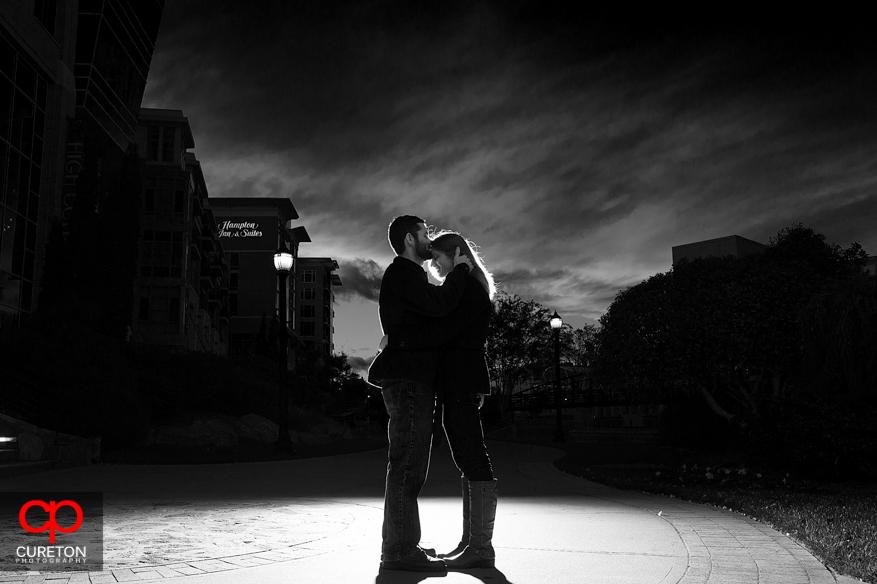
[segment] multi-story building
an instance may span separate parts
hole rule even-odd
[[[140,110],[137,140],[143,163],[143,198],[138,278],[134,292],[134,314],[132,318],[132,339],[138,342],[175,346],[181,349],[228,355],[229,335],[229,298],[230,268],[216,229],[216,221],[209,203],[206,183],[199,161],[187,149],[194,148],[194,139],[188,119],[178,110],[144,108]]]
[[[229,293],[231,354],[256,354],[260,349],[260,343],[267,342],[272,329],[291,338],[287,346],[291,348],[300,344],[295,329],[297,279],[296,274],[300,244],[311,241],[303,226],[291,227],[289,223],[299,217],[289,198],[213,198],[212,205],[220,240],[228,257],[231,271]],[[273,260],[274,255],[281,246],[290,251],[294,259],[293,267],[286,279],[288,306],[286,323],[279,323],[281,291]]]
[[[683,259],[691,260],[703,257],[720,257],[729,256],[740,257],[762,253],[768,248],[763,244],[736,235],[690,243],[672,247],[672,260],[673,266]]]
[[[52,195],[62,186],[63,166],[62,147],[67,115],[72,115],[75,104],[75,89],[72,84],[73,49],[70,45],[75,36],[75,18],[65,14],[74,3],[64,3],[59,7],[62,14],[39,15],[34,7],[22,2],[2,2],[0,6],[0,327],[17,325],[23,314],[29,314],[34,306],[34,294],[41,262],[37,258],[44,246]]]
[[[99,168],[101,193],[112,197],[127,149],[135,133],[136,117],[143,93],[163,9],[164,0],[144,0],[136,3],[125,0],[19,0],[0,2],[0,226],[0,326],[15,325],[35,309],[43,272],[46,237],[54,218],[59,218],[67,229],[77,196],[77,181],[89,157]]]
[[[326,257],[300,257],[296,270],[299,287],[298,309],[298,334],[306,350],[317,350],[330,356],[334,351],[333,337],[334,333],[334,287],[342,285],[340,277],[336,272],[339,268],[337,261]]]

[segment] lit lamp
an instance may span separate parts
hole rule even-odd
[[[280,449],[292,451],[288,422],[288,394],[286,386],[286,377],[288,362],[287,348],[288,294],[287,278],[293,265],[293,255],[282,244],[274,255],[274,265],[278,275],[280,292],[279,311],[280,328],[279,343],[279,411],[278,419],[279,433],[276,445]]]
[[[288,274],[292,267],[293,263],[293,256],[285,247],[281,246],[274,255],[274,266],[278,273],[283,273],[284,277]]]
[[[560,349],[559,336],[563,321],[555,310],[549,322],[554,334],[555,362],[555,395],[556,417],[556,429],[555,442],[565,442],[562,424],[561,384],[560,379]]]

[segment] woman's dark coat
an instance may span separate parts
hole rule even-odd
[[[485,288],[477,279],[470,275],[462,296],[456,308],[447,316],[435,318],[423,317],[417,326],[406,326],[397,334],[390,333],[388,343],[390,347],[402,345],[412,349],[436,348],[439,352],[438,380],[437,389],[446,393],[491,393],[490,382],[485,356],[485,347],[493,305]]]

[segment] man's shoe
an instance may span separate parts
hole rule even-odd
[[[422,549],[418,548],[417,552],[403,559],[394,561],[381,561],[381,567],[387,570],[400,571],[425,572],[442,572],[447,571],[447,566],[443,560],[428,557]]]
[[[436,550],[433,548],[424,548],[420,546],[417,546],[428,556],[434,558],[438,557],[437,554]]]

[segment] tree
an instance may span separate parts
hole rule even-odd
[[[806,303],[827,283],[852,274],[863,253],[857,243],[846,250],[825,243],[824,238],[809,228],[798,225],[780,231],[764,255],[745,257],[705,258],[677,264],[670,272],[658,274],[618,294],[602,320],[598,335],[599,357],[598,379],[609,385],[649,393],[656,399],[677,393],[702,396],[717,415],[744,428],[759,417],[766,402],[779,402],[802,388],[802,341],[799,314]]]
[[[549,363],[547,351],[554,349],[551,343],[548,310],[534,301],[524,301],[518,296],[501,292],[494,298],[494,310],[491,320],[486,346],[486,356],[494,391],[500,398],[500,410],[502,410],[516,384]]]
[[[803,345],[803,375],[813,393],[821,396],[831,403],[841,400],[851,402],[853,409],[863,406],[873,406],[877,397],[877,278],[862,273],[832,282],[810,299],[801,312],[799,320]]]
[[[336,415],[352,411],[355,407],[364,404],[368,391],[368,385],[353,369],[348,360],[348,356],[344,352],[327,355],[318,349],[309,351],[298,351],[296,368],[293,374],[292,401],[297,405],[318,410],[326,414]]]
[[[542,379],[544,373],[553,378],[554,372],[553,366],[555,358],[553,332],[549,324],[551,311],[534,300],[523,300],[518,296],[500,292],[494,300],[494,308],[486,344],[486,356],[494,392],[499,398],[498,410],[503,411],[516,384],[528,379]],[[596,325],[586,325],[578,330],[565,323],[560,332],[560,346],[561,362],[586,368],[596,355]]]
[[[580,367],[589,367],[592,361],[595,357],[597,325],[585,324],[581,328],[577,329],[568,326],[564,326],[561,331],[561,337],[560,341],[561,349],[561,361]]]
[[[800,222],[789,227],[781,229],[776,236],[769,241],[769,254],[784,261],[805,264],[818,280],[831,280],[842,279],[859,270],[867,262],[868,255],[856,241],[848,249],[842,249],[839,245],[827,243],[825,236],[817,232],[811,227],[806,227]]]

